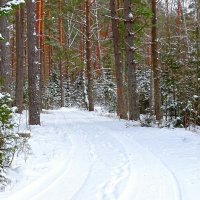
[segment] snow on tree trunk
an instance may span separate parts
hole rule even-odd
[[[32,125],[36,125],[40,124],[40,74],[38,58],[37,40],[37,36],[35,31],[36,21],[36,5],[35,1],[29,0],[27,0],[27,36],[28,56],[28,79],[29,105],[29,124]]]
[[[155,104],[154,102],[155,110],[156,120],[160,120],[162,119],[161,106],[161,98],[160,81],[160,70],[158,64],[158,52],[157,35],[157,21],[156,0],[152,0],[152,27],[151,31],[152,39],[152,64],[154,83],[153,82],[154,88],[154,98]]]
[[[137,100],[138,96],[137,91],[136,72],[136,63],[134,59],[134,54],[135,50],[133,41],[134,37],[133,30],[133,15],[131,9],[131,0],[124,0],[124,8],[125,28],[125,38],[126,58],[126,63],[128,83],[128,106],[129,116],[129,120],[138,120],[139,117],[138,112]]]
[[[115,73],[116,77],[117,93],[117,114],[120,118],[125,119],[127,119],[127,115],[126,110],[125,101],[123,81],[123,67],[121,57],[120,49],[119,45],[120,41],[120,37],[118,28],[118,24],[116,10],[116,4],[115,0],[110,0],[110,5],[112,25],[113,43],[114,47],[115,63]]]

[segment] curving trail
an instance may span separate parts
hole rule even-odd
[[[51,144],[52,151],[55,155],[52,159],[56,159],[53,165],[22,188],[10,192],[4,199],[0,194],[0,199],[4,200],[110,200],[198,200],[200,193],[199,189],[200,185],[200,140],[199,136],[178,130],[177,134],[174,130],[150,128],[142,128],[138,126],[133,126],[130,122],[129,126],[125,126],[125,122],[110,118],[101,117],[96,114],[72,109],[62,109],[64,110],[52,111],[44,117],[43,127],[34,127],[32,132],[43,133],[33,138],[35,142],[39,141],[41,145],[47,143]],[[48,133],[45,132],[48,126]],[[190,145],[194,145],[192,149]],[[191,161],[195,159],[195,163]]]

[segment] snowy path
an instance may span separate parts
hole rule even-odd
[[[31,140],[33,148],[33,154],[28,160],[26,164],[17,163],[14,165],[21,167],[18,172],[12,172],[16,174],[21,174],[22,180],[16,178],[17,186],[12,188],[6,192],[0,193],[0,200],[91,200],[199,200],[200,196],[200,136],[181,130],[174,130],[150,128],[142,128],[123,121],[99,116],[95,113],[90,113],[73,109],[64,109],[59,111],[50,111],[50,113],[43,116],[43,125],[40,127],[34,127],[32,131],[33,136]]]

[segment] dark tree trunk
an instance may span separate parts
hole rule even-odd
[[[198,1],[196,1],[196,13],[197,17],[196,28],[196,37],[197,45],[196,43],[197,48],[196,53],[196,58],[197,62],[196,67],[196,95],[199,96],[200,94],[200,85],[199,83],[200,69],[199,65],[200,61],[200,35],[199,37],[200,31],[200,2]]]
[[[87,90],[88,96],[88,105],[89,111],[94,111],[94,107],[93,92],[93,79],[92,75],[91,60],[91,41],[90,24],[90,6],[91,2],[90,0],[86,0],[86,33],[86,72],[88,84],[87,86],[88,92]]]
[[[157,34],[157,21],[156,0],[152,0],[152,48],[151,46],[152,52],[152,68],[153,72],[154,88],[154,98],[155,104],[154,102],[155,110],[156,120],[160,120],[162,119],[161,106],[161,98],[160,81],[160,70],[158,64],[158,51]]]
[[[121,57],[120,48],[119,43],[120,45],[120,37],[118,27],[118,23],[116,9],[116,1],[114,0],[110,0],[110,4],[111,16],[112,24],[113,42],[114,47],[115,65],[116,82],[117,88],[117,115],[122,119],[127,119],[127,114],[126,110],[125,101],[123,81],[123,67]]]
[[[23,109],[23,95],[24,77],[24,8],[25,7],[21,6],[20,7],[16,12],[16,85],[15,102],[19,113],[22,113]]]
[[[35,31],[36,25],[36,4],[35,2],[31,0],[27,0],[27,36],[28,56],[28,81],[29,87],[28,85],[29,99],[29,124],[32,125],[36,125],[40,124],[40,98],[41,100],[40,93],[40,74],[38,58],[37,40],[37,36]]]
[[[0,41],[0,77],[2,82],[1,91],[4,92],[11,92],[11,71],[11,56],[9,38],[9,24],[8,20],[6,16],[4,16],[0,18],[0,33],[1,33],[4,40]],[[4,0],[1,0],[0,3],[0,7],[2,7],[8,1]]]
[[[131,8],[131,0],[124,0],[124,8],[125,28],[125,39],[126,59],[126,63],[128,87],[128,106],[129,116],[129,120],[138,120],[139,116],[138,113],[137,96],[138,96],[137,92],[136,73],[136,63],[134,59],[134,45],[133,41],[134,37],[133,30],[133,14]]]

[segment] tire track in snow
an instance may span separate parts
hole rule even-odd
[[[149,156],[156,162],[161,170],[158,170],[163,177],[161,178],[165,178],[167,182],[167,184],[159,181],[158,188],[162,189],[161,190],[160,194],[161,198],[156,198],[158,199],[152,198],[152,200],[159,200],[162,198],[162,200],[166,199],[167,200],[171,199],[176,200],[182,200],[182,196],[180,186],[177,178],[171,169],[158,157],[151,151],[147,148],[146,148],[134,140],[134,141],[131,142],[136,144],[131,144],[135,147],[137,145],[140,150],[141,156],[140,154],[141,158],[145,152]],[[108,134],[112,133],[111,135],[120,143],[124,146],[125,149],[127,149],[123,144],[122,134],[120,134],[121,139],[119,141],[119,139],[116,134],[113,133],[113,129],[109,128]],[[137,191],[136,192],[134,200],[135,200],[136,197],[138,200],[142,200],[142,199],[146,200],[147,197],[144,198],[142,197],[144,193],[143,189],[147,190],[144,187],[140,193]],[[166,194],[159,184],[161,183],[162,187],[166,187],[165,190],[170,190],[167,192],[168,196],[170,194],[169,192],[171,191],[172,196],[170,198],[169,196],[165,197],[164,197]],[[144,165],[147,165],[145,157],[142,162],[143,162]],[[129,188],[129,192],[131,188],[130,186],[126,186]],[[123,195],[122,195],[120,199],[124,199]],[[131,170],[135,170],[134,167],[134,162],[133,164],[133,169]],[[127,197],[128,200],[128,197],[127,194],[123,194]],[[131,185],[132,185],[134,181],[131,181]],[[129,198],[131,199],[134,197],[132,196]],[[129,141],[124,142],[127,144]],[[163,196],[162,196],[162,192],[165,195]],[[134,153],[138,153],[137,151]],[[159,192],[157,191],[155,190],[155,192]],[[137,172],[139,173],[143,172],[141,171],[142,172]],[[150,199],[149,196],[148,199]],[[133,152],[135,151],[134,149]],[[136,162],[138,161],[133,161]]]
[[[55,111],[55,120],[52,129],[58,133],[62,138],[70,143],[71,148],[67,158],[63,158],[56,172],[50,175],[50,177],[47,176],[49,185],[44,185],[39,179],[39,187],[37,181],[29,186],[29,196],[23,196],[23,192],[20,194],[22,198],[16,198],[22,200],[56,200],[58,195],[60,200],[148,200],[182,200],[180,187],[177,178],[166,164],[157,156],[146,147],[142,145],[133,138],[128,136],[120,130],[121,124],[112,123],[112,120],[108,118],[100,118],[91,114],[79,111],[75,111],[68,113],[63,112],[62,119],[56,117],[58,116]],[[20,197],[14,195],[10,200],[15,200],[15,197]],[[25,189],[27,195],[27,186]]]
[[[130,138],[127,139],[129,140],[125,142],[126,144],[131,143],[132,147],[133,145],[135,149],[140,149],[140,153],[141,158],[139,159],[140,158],[135,158],[133,164],[133,170],[136,170],[135,174],[137,177],[137,173],[145,173],[145,170],[149,171],[151,173],[155,171],[151,170],[147,170],[147,167],[144,167],[143,172],[141,169],[141,172],[137,170],[134,166],[135,165],[134,162],[136,163],[137,161],[142,160],[139,162],[143,162],[144,165],[148,165],[148,167],[150,167],[149,163],[147,163],[148,158],[142,158],[146,153],[149,156],[147,157],[151,157],[151,162],[155,161],[155,163],[159,163],[160,167],[161,165],[161,170],[157,170],[160,174],[164,173],[165,175],[166,173],[165,178],[169,178],[170,176],[170,181],[167,185],[172,188],[173,192],[171,193],[174,193],[171,198],[169,196],[165,197],[162,196],[162,193],[165,195],[167,194],[165,192],[160,192],[161,197],[159,198],[152,198],[152,200],[158,200],[162,199],[162,200],[166,199],[167,200],[171,199],[176,200],[182,200],[182,198],[180,186],[177,178],[171,169],[158,157],[150,150],[136,141],[135,140],[131,141],[130,142]],[[135,196],[134,195],[134,192],[130,198],[130,200],[134,197],[134,200],[136,199],[141,200],[146,200],[147,197],[142,197],[144,193],[144,190],[148,190],[148,188],[144,188],[140,191],[142,192],[138,192],[138,187],[136,186],[137,189],[134,190],[136,191]],[[112,136],[119,140],[118,136],[115,134],[110,130],[110,131],[112,134]],[[128,199],[130,195],[124,194],[127,192],[125,192],[120,199],[124,199],[123,195],[125,195],[127,199]],[[123,140],[122,137],[124,137],[125,135],[126,134],[122,135],[121,133],[120,138],[120,140],[121,144]],[[128,185],[128,190],[131,191],[131,186]],[[130,181],[131,185],[134,185],[134,181]],[[143,180],[140,184],[140,185],[144,185],[144,181]],[[137,151],[133,150],[133,152],[138,153]],[[148,199],[151,199],[151,197],[148,197]],[[162,169],[163,167],[164,171]],[[167,193],[168,195],[170,194],[168,193]],[[159,191],[154,191],[157,192]],[[165,174],[164,172],[165,170]],[[171,181],[171,185],[170,183]]]
[[[7,200],[15,200],[16,198],[22,200],[44,200],[42,199],[55,200],[59,195],[59,200],[70,200],[75,193],[77,192],[84,182],[88,175],[91,169],[90,165],[90,161],[88,157],[89,153],[87,152],[89,151],[85,143],[81,140],[80,135],[72,133],[70,129],[69,130],[66,126],[65,116],[63,114],[63,118],[57,118],[56,113],[57,112],[53,112],[55,113],[53,125],[51,131],[57,132],[55,133],[64,140],[68,140],[71,145],[70,153],[66,153],[66,158],[62,157],[62,160],[58,160],[58,166],[54,169],[45,174],[37,179],[34,183],[32,183],[23,189],[16,193],[10,198]],[[77,160],[78,157],[81,160]]]
[[[58,130],[56,131],[62,132],[62,135],[66,137],[66,136],[70,139],[72,148],[72,152],[68,163],[63,171],[60,171],[60,175],[46,188],[43,190],[38,194],[32,198],[30,199],[33,200],[38,200],[42,199],[55,200],[59,195],[59,200],[67,200],[71,199],[73,195],[77,193],[82,185],[83,185],[89,174],[91,170],[90,158],[88,156],[88,151],[89,151],[86,144],[81,140],[80,135],[74,134],[73,130],[67,127],[67,125],[64,113],[62,114],[63,118],[62,119],[58,118],[56,123],[59,128],[55,128]],[[76,159],[79,158],[79,160]]]
[[[52,182],[53,183],[60,179],[60,172],[66,170],[70,165],[72,159],[73,151],[74,151],[72,147],[73,147],[72,143],[68,137],[68,141],[70,145],[71,143],[71,148],[66,147],[66,149],[62,149],[65,151],[60,152],[63,154],[60,156],[58,161],[60,161],[57,165],[50,169],[35,180],[31,182],[26,186],[9,197],[5,200],[14,200],[16,199],[25,200],[29,199],[30,200],[34,199],[38,197],[52,186]],[[57,127],[57,123],[56,122],[57,118],[54,117],[53,120],[55,120],[53,123],[52,127],[47,130],[51,132],[54,134],[56,134],[55,133],[59,135],[60,131]],[[52,138],[56,139],[50,135],[49,135],[46,142],[47,144]],[[41,145],[41,138],[37,138],[39,139],[38,144]],[[55,150],[51,150],[53,151],[49,153],[54,153]],[[44,141],[44,139],[42,136],[42,141]],[[64,156],[65,155],[68,157],[64,158]],[[45,128],[46,127],[42,127],[41,129]],[[56,140],[53,142],[56,143]],[[43,189],[41,192],[41,188]],[[50,176],[48,175],[51,174]]]
[[[182,196],[180,184],[179,185],[178,179],[175,174],[170,168],[162,159],[157,156],[156,155],[153,151],[141,144],[135,141],[133,141],[142,147],[143,148],[150,152],[155,158],[159,160],[162,164],[169,172],[173,178],[174,181],[177,189],[177,200],[182,200]]]
[[[103,183],[99,187],[97,198],[99,200],[113,200],[117,199],[122,200],[132,200],[134,197],[134,200],[144,200],[148,199],[153,200],[181,200],[181,192],[179,187],[178,182],[172,174],[170,170],[164,165],[159,158],[152,154],[147,148],[143,147],[135,141],[124,141],[124,137],[120,133],[120,139],[117,134],[120,131],[113,131],[113,128],[110,128],[110,126],[106,126],[106,129],[98,123],[95,124],[95,120],[95,116],[89,117],[86,113],[80,114],[79,112],[79,117],[82,123],[88,123],[88,128],[84,131],[88,138],[87,131],[92,129],[94,133],[104,133],[100,135],[102,135],[106,141],[109,136],[113,138],[109,141],[113,140],[117,141],[118,145],[116,146],[123,146],[123,152],[126,152],[126,156],[129,154],[136,153],[132,157],[128,155],[129,164],[129,171],[130,169],[130,161],[131,163],[131,175],[129,174],[126,178],[126,182],[128,182],[126,186],[127,190],[121,187],[121,194],[115,196],[116,185],[113,183],[116,182],[113,174],[111,175],[110,180]],[[80,200],[80,197],[84,190],[85,185],[84,185],[74,199]],[[124,144],[130,143],[131,148],[127,148]],[[75,129],[77,128],[82,130],[85,128],[78,125]],[[116,179],[120,177],[122,175],[116,175]],[[89,177],[85,183],[85,184],[89,181],[91,181]],[[141,188],[142,184],[146,186],[146,188]],[[145,190],[148,195],[144,195],[144,190]],[[123,167],[118,166],[118,170]],[[96,125],[92,126],[92,122]],[[155,162],[152,166],[151,162]],[[107,146],[110,146],[107,141]],[[142,175],[146,172],[145,176]],[[136,183],[137,180],[140,183]],[[111,120],[106,119],[110,122]],[[148,166],[146,165],[151,164]],[[156,168],[157,170],[153,169]]]
[[[124,148],[122,151],[120,143],[112,137],[110,137],[100,129],[90,124],[85,129],[85,123],[88,123],[88,116],[82,115],[84,116],[80,116],[82,125],[79,123],[76,124],[76,127],[71,127],[75,131],[79,130],[79,134],[85,135],[85,141],[90,147],[90,154],[93,158],[94,162],[93,161],[92,169],[90,173],[82,186],[75,196],[72,199],[80,200],[84,192],[90,191],[90,194],[86,195],[92,200],[113,200],[118,199],[119,193],[118,195],[119,187],[123,187],[123,186],[127,180],[129,173],[129,162],[127,162],[127,157],[124,153]],[[104,166],[104,164],[108,164],[105,158],[109,155],[115,157],[120,160],[120,165],[119,162],[114,163],[114,164],[110,163],[111,166]],[[107,171],[108,175],[104,177],[104,179],[101,178],[97,181],[96,178],[97,173],[103,173],[103,171]],[[102,147],[107,153],[107,155],[101,155],[101,151]],[[98,182],[98,185],[93,185],[91,182]],[[116,144],[113,146],[114,142]],[[117,167],[116,164],[117,163]]]

